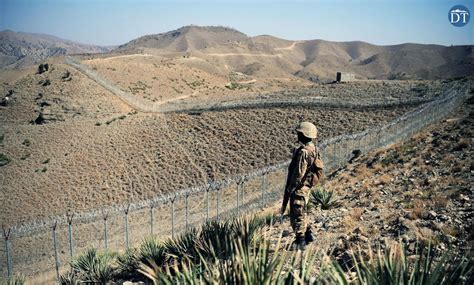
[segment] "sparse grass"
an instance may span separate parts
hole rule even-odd
[[[5,278],[0,278],[0,285],[22,285],[26,283],[26,279],[22,276],[15,276],[15,277],[4,279]]]
[[[28,139],[24,139],[24,142],[23,140],[22,145],[29,147],[31,144],[30,140]]]
[[[50,162],[50,158],[47,159],[43,161],[42,160],[42,164],[48,164]]]
[[[2,132],[0,135],[0,145],[3,145],[5,136]]]
[[[341,203],[336,195],[334,191],[328,191],[323,188],[319,186],[314,190],[311,193],[311,197],[310,201],[316,206],[320,206],[322,210],[326,210],[339,207]]]

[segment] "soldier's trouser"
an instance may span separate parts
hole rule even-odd
[[[305,208],[309,193],[309,187],[303,187],[295,190],[290,197],[290,222],[296,237],[295,236],[296,240],[304,239],[305,234],[307,227],[306,214],[306,210]]]

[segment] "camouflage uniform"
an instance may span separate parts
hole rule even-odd
[[[286,186],[284,191],[290,191],[290,222],[297,239],[304,238],[307,228],[306,213],[305,209],[312,183],[309,178],[302,182],[306,172],[318,155],[317,150],[313,142],[308,142],[308,143],[295,150],[293,156],[292,160],[289,166]]]

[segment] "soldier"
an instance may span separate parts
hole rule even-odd
[[[317,130],[315,125],[309,122],[301,122],[296,130],[299,142],[303,145],[294,150],[292,160],[289,166],[285,190],[285,194],[280,214],[284,214],[289,199],[290,201],[290,219],[291,225],[295,234],[294,248],[299,249],[304,249],[306,245],[314,240],[310,226],[307,225],[306,218],[305,207],[307,203],[310,189],[318,183],[322,176],[323,162],[321,161],[319,152],[313,140],[317,138]]]

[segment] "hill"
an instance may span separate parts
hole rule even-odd
[[[109,51],[113,48],[82,44],[49,35],[18,32],[7,30],[0,32],[0,68],[14,68],[23,67],[37,63],[47,58],[54,56],[58,56],[70,54],[85,53],[104,53]]]
[[[119,47],[115,52],[131,54],[138,53],[144,53],[174,56],[186,54],[206,60],[219,67],[225,66],[229,69],[244,73],[248,75],[266,77],[299,77],[313,81],[333,81],[337,71],[350,72],[355,73],[358,79],[406,79],[410,78],[429,79],[445,78],[472,75],[474,68],[474,58],[471,46],[448,46],[405,43],[398,45],[380,46],[360,41],[344,42],[335,42],[320,40],[290,41],[267,35],[251,37],[231,28],[217,27],[186,26],[176,30],[160,34],[141,37]]]

